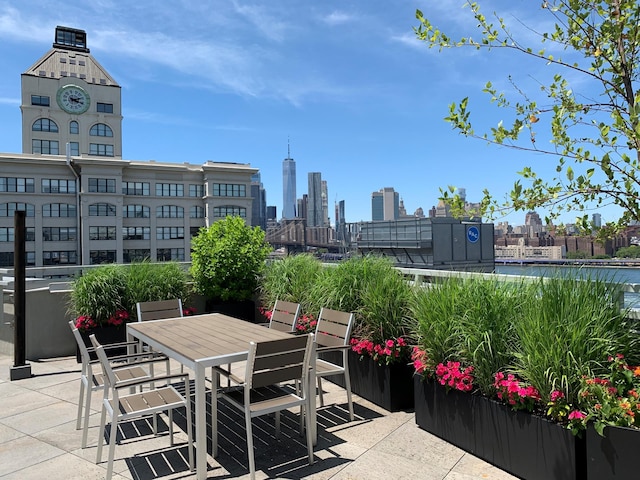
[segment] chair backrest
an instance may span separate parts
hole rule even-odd
[[[305,383],[309,368],[310,354],[313,337],[311,333],[310,335],[291,336],[290,338],[260,342],[251,342],[248,355],[246,375],[247,392],[252,388],[257,388],[293,380],[301,380]]]
[[[104,376],[105,382],[105,388],[109,388],[116,384],[117,380],[111,366],[104,348],[95,337],[95,334],[91,334],[89,337],[94,348],[101,365]]]
[[[275,329],[280,331],[291,332],[295,331],[297,321],[300,311],[300,304],[281,300],[276,300],[272,313],[269,325],[269,328]]]
[[[69,321],[69,325],[77,344],[79,350],[81,355],[83,370],[83,374],[86,367],[90,361],[90,355],[89,350],[84,341],[79,331],[75,325],[74,321]],[[93,351],[93,347],[91,350]]]
[[[353,313],[338,311],[326,308],[322,308],[319,315],[316,328],[316,333],[315,337],[318,345],[324,347],[337,347],[347,345],[349,341],[353,324],[354,317]]]
[[[137,313],[138,322],[145,321],[181,317],[183,316],[182,302],[180,298],[167,300],[144,302],[140,302],[136,303]]]

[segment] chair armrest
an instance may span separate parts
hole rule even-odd
[[[157,382],[167,381],[173,379],[179,379],[188,381],[189,377],[189,373],[178,373],[174,374],[154,377],[148,377],[140,379],[130,379],[117,382],[113,387],[117,389],[123,388],[127,388],[150,383]]]
[[[149,358],[143,359],[136,361],[129,362],[113,365],[112,363],[111,367],[114,371],[133,367],[134,366],[146,365],[154,363],[162,362],[166,362],[168,359],[168,357],[155,357],[153,358]]]
[[[121,362],[126,362],[122,365],[129,365],[134,362],[128,361],[134,359],[148,360],[159,361],[165,361],[169,358],[166,355],[155,352],[142,352],[140,353],[136,353],[124,355],[109,357],[110,363]]]
[[[235,383],[240,385],[245,383],[245,379],[241,378],[234,374],[230,371],[218,366],[214,367],[212,367],[215,372],[227,378],[228,378]]]

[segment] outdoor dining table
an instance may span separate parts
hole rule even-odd
[[[195,372],[196,471],[198,480],[204,480],[207,476],[206,407],[207,409],[205,377],[208,368],[246,360],[248,353],[249,342],[266,341],[287,338],[290,334],[218,313],[191,316],[142,322],[134,322],[127,324],[127,333],[129,340],[135,338],[150,346],[155,351],[163,353]],[[212,391],[212,416],[211,435],[213,447],[213,457],[217,456],[216,394]],[[315,443],[317,435],[315,401],[315,395],[309,413],[313,430],[312,435]],[[315,352],[313,350],[311,372],[309,383],[311,393],[315,389]]]

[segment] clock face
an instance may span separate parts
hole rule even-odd
[[[67,85],[60,88],[57,93],[57,103],[65,112],[73,114],[82,114],[88,110],[90,103],[90,98],[88,93],[81,87],[74,85]]]

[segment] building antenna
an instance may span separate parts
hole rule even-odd
[[[288,135],[288,157],[286,158],[290,159],[291,158],[290,155],[290,139]]]

